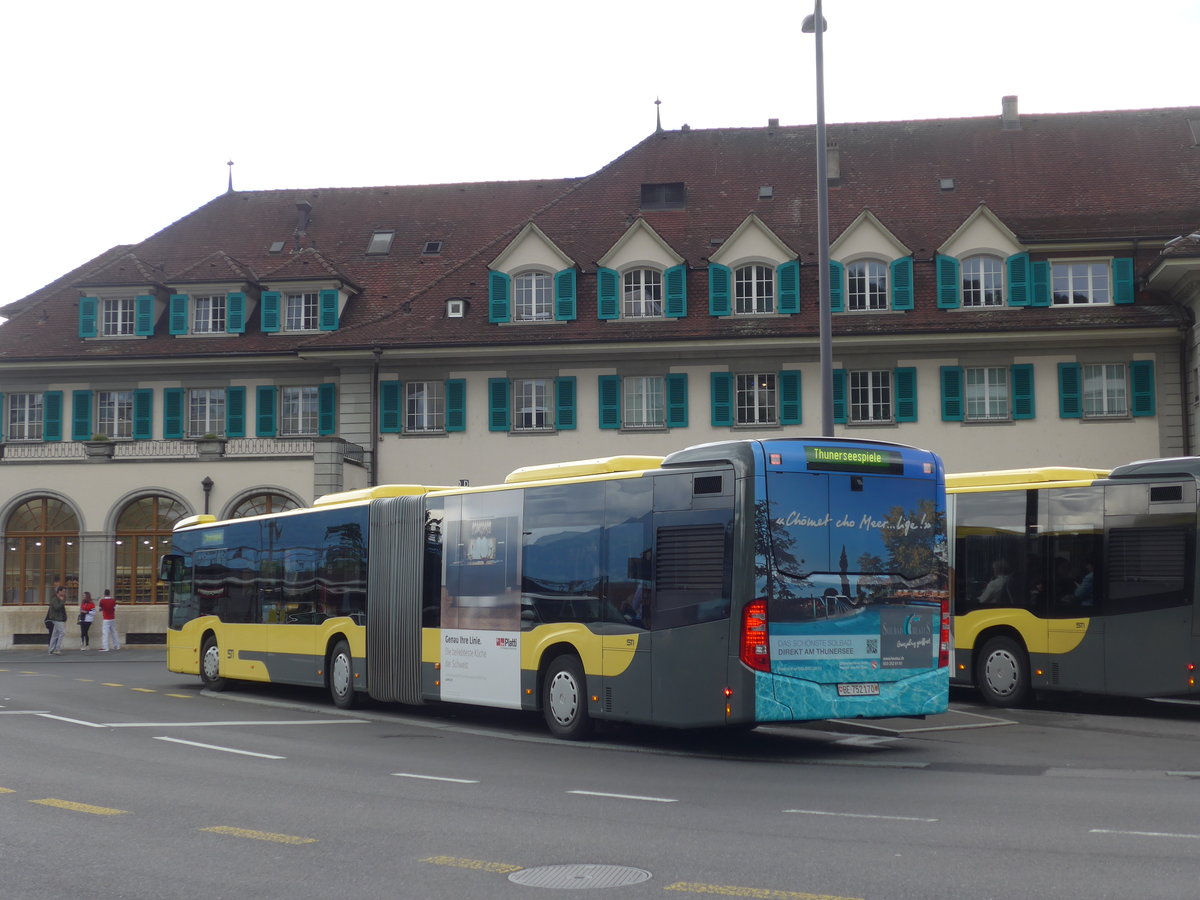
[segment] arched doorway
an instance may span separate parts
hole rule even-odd
[[[187,514],[187,508],[176,500],[163,496],[150,496],[137,499],[125,506],[117,519],[115,541],[115,554],[114,595],[122,602],[146,604],[167,602],[167,585],[158,580],[158,561],[162,554],[169,551],[174,523]]]
[[[54,587],[61,583],[68,588],[67,603],[76,603],[78,598],[79,544],[79,521],[71,507],[61,499],[41,497],[24,501],[12,511],[5,525],[3,600],[4,605],[47,603]]]

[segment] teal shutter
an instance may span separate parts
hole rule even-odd
[[[92,392],[88,390],[77,390],[72,392],[72,440],[82,441],[90,439],[93,433],[92,422]]]
[[[244,386],[232,386],[226,388],[226,411],[225,436],[229,438],[241,438],[245,436],[246,404],[246,390]]]
[[[326,331],[334,331],[338,329],[339,323],[339,294],[337,290],[326,289],[319,292],[319,330]]]
[[[226,333],[236,334],[245,333],[245,294],[241,292],[228,293],[226,299]]]
[[[893,375],[896,401],[895,422],[916,422],[918,417],[917,404],[916,369],[912,367],[902,367],[894,370]]]
[[[620,318],[620,276],[617,271],[609,268],[598,268],[597,273],[597,319],[607,320]]]
[[[841,262],[830,260],[829,265],[829,286],[830,312],[841,312],[844,308],[844,267]]]
[[[730,427],[734,424],[733,399],[733,377],[731,373],[725,372],[711,372],[710,377],[711,401],[711,423],[713,427]]]
[[[335,434],[337,430],[337,384],[330,382],[319,384],[318,391],[318,433],[322,436],[327,436]]]
[[[1136,417],[1155,415],[1155,369],[1153,360],[1132,361],[1129,365],[1132,401],[1131,408],[1132,415]]]
[[[895,310],[911,310],[914,306],[913,275],[913,260],[910,256],[894,260],[890,265],[890,275],[891,307]]]
[[[795,314],[800,312],[800,267],[797,259],[782,264],[776,269],[778,302],[778,312],[784,314]]]
[[[446,432],[463,432],[466,428],[466,379],[448,379],[445,383],[446,406],[445,427]]]
[[[1082,405],[1081,366],[1076,363],[1058,363],[1059,396],[1059,412],[1060,418],[1082,418]]]
[[[598,377],[599,429],[618,429],[621,425],[621,380],[619,375],[603,375]]]
[[[260,307],[261,331],[265,333],[272,333],[279,332],[281,327],[281,293],[277,291],[266,291],[261,294]]]
[[[846,379],[846,371],[841,369],[832,371],[832,399],[834,424],[845,424],[847,420]]]
[[[574,430],[577,425],[576,398],[576,376],[564,376],[555,379],[555,389],[556,409],[555,428],[560,431],[565,430]]]
[[[275,437],[277,432],[276,417],[277,389],[270,385],[261,385],[256,388],[256,437]]]
[[[56,442],[62,440],[63,391],[48,391],[43,394],[43,442]]]
[[[510,308],[510,292],[511,278],[505,273],[493,271],[489,273],[489,322],[494,323],[509,322],[511,317]]]
[[[961,268],[959,260],[955,257],[939,254],[936,259],[937,301],[938,308],[947,309],[958,308],[961,304]]]
[[[403,394],[401,381],[396,380],[380,381],[379,388],[379,407],[380,429],[381,433],[400,433],[402,429],[402,398]]]
[[[941,391],[942,413],[941,417],[943,421],[962,421],[964,417],[963,388],[963,368],[958,366],[943,366],[939,368]]]
[[[574,267],[557,272],[554,277],[555,295],[555,319],[561,321],[574,321],[577,316],[577,273]]]
[[[143,440],[153,439],[153,397],[154,393],[152,389],[138,389],[133,392],[133,422],[132,435],[134,439]]]
[[[686,428],[688,424],[688,373],[674,373],[666,375],[666,423],[669,428]]]
[[[708,269],[709,277],[709,315],[714,316],[729,316],[731,311],[731,271],[728,267],[717,264],[710,264]]]
[[[1135,296],[1134,262],[1133,258],[1115,258],[1112,263],[1113,275],[1113,302],[1117,304],[1130,304],[1134,302]]]
[[[189,308],[189,295],[183,294],[172,294],[169,301],[168,330],[170,335],[183,335],[189,332],[188,312]]]
[[[95,297],[82,297],[79,302],[79,337],[88,338],[97,336],[98,310],[99,300]]]
[[[152,336],[154,321],[154,297],[150,295],[140,295],[135,298],[135,336]]]
[[[1030,262],[1028,253],[1019,253],[1008,257],[1006,261],[1008,292],[1008,305],[1017,307],[1030,305]]]
[[[781,425],[799,425],[802,421],[802,389],[801,372],[797,370],[784,370],[779,373],[779,421]]]
[[[1050,276],[1050,264],[1048,260],[1033,261],[1030,265],[1030,305],[1037,307],[1048,307],[1051,303]]]
[[[664,274],[665,303],[664,308],[664,316],[670,318],[681,318],[687,316],[687,267],[684,263],[667,269]]]
[[[1010,367],[1012,415],[1013,420],[1027,420],[1035,418],[1034,378],[1034,366],[1030,364],[1017,364]]]
[[[510,427],[510,381],[505,378],[490,378],[488,382],[489,410],[489,430],[494,432],[499,431],[508,431]]]

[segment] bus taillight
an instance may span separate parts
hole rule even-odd
[[[743,611],[740,650],[740,659],[746,666],[759,671],[770,672],[770,665],[768,647],[767,618],[766,600],[756,599],[749,603]]]
[[[938,667],[947,667],[949,663],[951,631],[950,599],[948,595],[944,595],[941,600],[941,622]]]

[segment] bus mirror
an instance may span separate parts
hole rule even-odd
[[[178,580],[178,574],[182,566],[183,561],[183,557],[177,554],[164,554],[160,560],[160,580],[166,582],[172,582]]]

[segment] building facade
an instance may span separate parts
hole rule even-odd
[[[136,640],[160,640],[167,622],[156,564],[177,518],[206,511],[225,518],[308,504],[324,493],[386,483],[456,484],[496,482],[518,466],[618,454],[658,455],[710,440],[822,432],[814,127],[781,127],[773,120],[764,128],[658,131],[588,178],[544,181],[226,193],[139,244],[116,247],[4,310],[0,336],[0,534],[3,538],[0,647],[42,640],[44,606],[53,585],[66,584],[71,598],[112,588],[122,603],[122,631]],[[1193,454],[1197,436],[1197,304],[1200,294],[1200,107],[1020,117],[1011,98],[1000,116],[828,127],[834,433],[914,444],[939,452],[952,472],[1044,464],[1109,467],[1143,457]]]

